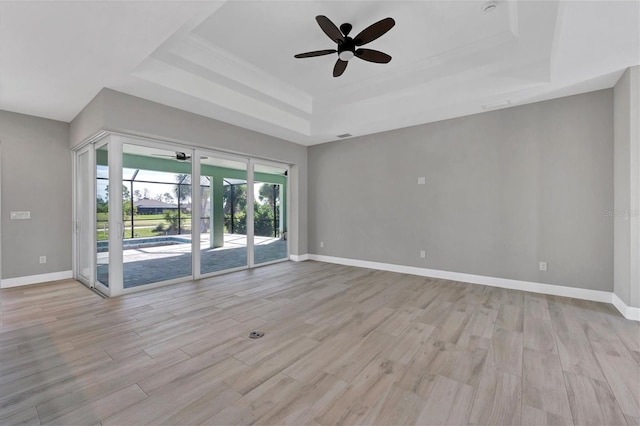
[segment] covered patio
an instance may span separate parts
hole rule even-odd
[[[124,144],[122,160],[122,209],[123,287],[128,288],[181,278],[190,279],[194,274],[193,258],[199,249],[199,273],[203,275],[287,259],[286,222],[287,172],[285,168],[261,165],[254,165],[252,184],[247,181],[247,163],[204,155],[199,156],[199,180],[192,181],[192,165],[189,156],[154,148]],[[109,234],[108,207],[109,187],[108,160],[106,152],[97,151],[97,190],[98,194],[97,253],[96,279],[107,286],[111,277],[114,287],[118,280],[109,276]],[[251,222],[253,226],[253,263],[249,264],[247,237]],[[199,245],[191,243],[193,228],[199,235]],[[254,207],[252,216],[248,206]],[[119,193],[111,190],[111,195]]]
[[[190,276],[192,272],[191,240],[190,235],[181,235],[179,239],[187,242],[170,242],[164,241],[154,244],[124,249],[123,253],[125,282],[124,289],[147,284]],[[246,235],[232,234],[224,234],[224,243],[223,247],[200,249],[200,262],[201,274],[206,274],[247,266],[247,240]],[[287,241],[279,238],[262,237],[256,236],[254,240],[254,263],[259,264],[287,258]],[[109,252],[98,253],[97,277],[99,281],[107,285],[109,281],[108,270]],[[201,246],[209,247],[208,234],[201,234]]]

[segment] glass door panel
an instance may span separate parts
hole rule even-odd
[[[96,213],[96,281],[108,287],[109,283],[109,211],[108,198],[109,176],[108,151],[108,144],[100,147],[96,148],[96,206],[95,204]]]
[[[138,286],[188,277],[192,278],[191,207],[191,152],[179,152],[130,144],[123,144],[121,188],[112,194],[122,197],[123,249],[123,285],[125,289]]]
[[[254,231],[253,254],[254,264],[259,264],[288,259],[288,247],[286,237],[286,207],[287,173],[286,167],[282,167],[259,164],[254,164]]]
[[[91,263],[93,251],[92,242],[92,237],[93,227],[92,223],[91,180],[91,155],[92,145],[77,153],[76,158],[76,243],[77,279],[87,285],[92,286],[91,267]]]
[[[200,274],[204,275],[231,269],[246,267],[247,263],[247,166],[245,162],[225,159],[209,156],[200,156],[200,203]]]

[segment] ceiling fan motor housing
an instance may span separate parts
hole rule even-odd
[[[356,47],[354,39],[350,37],[344,37],[344,41],[338,42],[337,51],[338,49],[338,55],[341,60],[348,60],[355,56],[355,51]]]

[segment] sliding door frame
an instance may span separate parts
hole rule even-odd
[[[95,155],[94,144],[90,144],[74,151],[73,166],[73,174],[74,178],[73,183],[73,227],[74,231],[73,260],[73,268],[74,278],[89,288],[94,288],[96,260],[94,255],[95,249],[96,238],[94,234],[95,226],[95,197]],[[92,251],[89,255],[89,269],[88,277],[85,277],[81,270],[84,266],[80,259],[83,248],[80,240],[87,237],[83,234],[89,231],[89,246]],[[79,168],[79,163],[81,155],[86,155],[88,172],[86,185],[88,186],[88,191],[84,194],[78,194],[80,176],[82,172]],[[90,213],[84,217],[80,217],[78,210],[80,204],[77,199],[84,196],[91,205],[91,207],[87,207]],[[92,229],[87,230],[88,226]]]
[[[85,149],[89,151],[91,178],[90,191],[92,234],[91,278],[86,286],[96,289],[108,296],[116,296],[187,281],[200,279],[286,261],[290,258],[289,228],[291,201],[290,182],[291,166],[287,163],[251,157],[246,155],[229,153],[178,142],[144,137],[115,132],[100,131],[73,150],[73,215],[74,227],[73,250],[73,265],[74,277],[78,278],[78,243],[76,239],[77,215],[77,181],[78,177],[77,164],[77,155]],[[108,287],[98,281],[96,277],[97,266],[96,203],[96,150],[108,144],[108,170],[109,184],[119,186],[123,176],[123,144],[175,151],[184,152],[191,156],[192,215],[191,240],[192,268],[191,275],[175,279],[157,282],[124,289],[123,246],[122,236],[125,229],[122,216],[122,197],[109,197],[108,203],[109,209],[108,217],[110,230],[108,239],[109,249],[109,283]],[[208,156],[219,159],[226,159],[246,164],[247,188],[247,246],[247,263],[243,266],[205,274],[201,274],[200,237],[200,219],[202,215],[200,185],[200,156]],[[254,249],[254,168],[256,164],[284,168],[287,172],[286,189],[286,223],[282,225],[287,229],[287,257],[273,261],[255,264]]]
[[[254,241],[254,236],[252,232],[251,241],[251,259],[250,268],[259,267],[282,262],[290,260],[290,248],[288,232],[289,228],[290,214],[290,180],[289,178],[291,173],[289,164],[259,159],[250,158],[250,166],[252,173],[252,192],[255,185],[254,177],[255,171],[255,165],[261,165],[284,168],[286,171],[286,184],[284,190],[286,192],[285,196],[286,222],[283,227],[287,229],[287,237],[286,241],[287,253],[285,258],[255,264]],[[255,222],[255,218],[252,213],[251,220],[252,231],[254,231],[253,227]],[[251,206],[253,211],[253,202]]]
[[[117,151],[114,155],[113,163],[114,173],[118,183],[121,184],[123,175],[123,145],[131,145],[177,152],[183,152],[192,158],[191,165],[192,209],[191,252],[193,263],[194,247],[193,207],[194,159],[195,148],[181,145],[170,142],[138,137],[132,135],[118,134],[112,138],[112,145],[115,141],[115,146]],[[168,280],[160,281],[128,288],[124,288],[123,240],[122,237],[125,227],[122,216],[122,201],[121,197],[110,197],[109,202],[113,199],[117,201],[113,207],[117,221],[118,237],[116,242],[117,246],[117,262],[110,262],[118,265],[112,271],[118,274],[113,276],[118,278],[116,290],[117,294],[126,294],[153,288],[184,282],[193,279],[194,275],[193,264],[191,274],[186,276]],[[109,153],[110,159],[110,181],[111,177],[111,149]],[[110,236],[110,246],[112,245],[111,234]],[[110,223],[111,221],[111,209],[110,211]],[[110,277],[112,272],[110,269]]]
[[[192,188],[192,217],[198,217],[197,225],[193,225],[194,222],[192,218],[192,230],[197,231],[194,235],[194,239],[197,234],[197,249],[194,249],[192,258],[193,262],[194,279],[198,279],[207,278],[232,272],[245,270],[250,268],[249,259],[249,229],[247,223],[247,263],[243,266],[202,274],[201,270],[200,224],[200,219],[202,216],[200,183],[201,173],[201,157],[211,157],[216,159],[233,161],[245,164],[245,171],[247,174],[247,199],[249,199],[249,168],[250,158],[245,156],[222,153],[212,150],[196,148],[192,160],[192,182],[198,182],[198,188],[195,192]],[[247,217],[249,217],[249,207],[247,204]]]

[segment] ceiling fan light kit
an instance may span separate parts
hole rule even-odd
[[[320,27],[327,36],[337,44],[337,49],[330,49],[303,53],[293,56],[296,58],[306,58],[326,55],[337,53],[338,57],[333,70],[333,76],[338,77],[343,74],[350,59],[357,57],[369,62],[380,63],[387,63],[391,61],[391,56],[387,54],[376,50],[358,47],[373,41],[386,33],[395,25],[395,21],[389,17],[381,20],[373,24],[366,28],[353,38],[349,36],[352,29],[352,25],[348,23],[343,23],[339,28],[328,18],[324,15],[320,15],[315,17]]]

